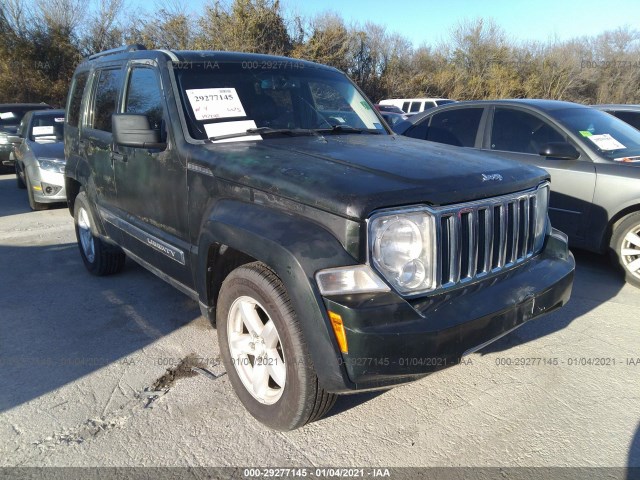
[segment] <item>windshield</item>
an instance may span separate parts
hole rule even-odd
[[[59,113],[57,114],[34,115],[31,123],[30,130],[28,133],[29,139],[38,143],[53,143],[62,142],[64,137],[64,115]]]
[[[584,107],[586,108],[572,108],[553,112],[555,118],[577,135],[583,138],[584,142],[606,159],[624,162],[640,161],[640,132],[621,120],[604,112],[595,109]]]
[[[387,133],[372,106],[343,74],[292,61],[277,62],[250,61],[246,62],[209,62],[189,64],[189,68],[174,68],[177,85],[180,93],[189,131],[193,138],[203,140],[209,138],[228,137],[256,128],[276,130],[272,133],[315,131],[339,134],[356,133]],[[259,134],[232,139],[226,138],[225,141],[261,140]]]

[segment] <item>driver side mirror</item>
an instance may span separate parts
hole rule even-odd
[[[544,145],[540,150],[539,155],[544,156],[548,158],[554,159],[569,160],[577,160],[580,156],[580,152],[568,142],[551,142]]]
[[[114,143],[118,145],[136,148],[157,149],[162,149],[166,148],[166,143],[160,141],[160,135],[159,131],[150,128],[148,117],[145,115],[121,113],[112,115],[112,127]]]

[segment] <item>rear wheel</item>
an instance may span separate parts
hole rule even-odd
[[[614,225],[611,243],[611,248],[614,253],[617,261],[624,272],[626,281],[640,289],[640,212],[634,212],[621,219]]]
[[[48,209],[48,205],[44,203],[38,202],[35,200],[33,192],[33,187],[26,171],[24,169],[25,185],[27,189],[28,197],[29,204],[31,209],[35,211],[39,211]]]
[[[336,395],[325,392],[319,384],[309,353],[301,333],[298,321],[284,286],[278,277],[262,263],[256,262],[239,267],[229,274],[221,287],[217,308],[217,329],[222,358],[236,394],[247,410],[258,420],[269,427],[280,430],[292,430],[322,417],[335,403]]]
[[[126,256],[119,247],[104,242],[99,236],[95,228],[95,224],[86,194],[83,190],[77,195],[74,205],[74,216],[75,230],[78,244],[83,262],[90,273],[99,276],[104,276],[120,272],[124,267]]]

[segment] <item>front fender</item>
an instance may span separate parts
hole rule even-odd
[[[313,276],[318,270],[331,267],[351,265],[355,262],[333,235],[319,225],[299,216],[260,205],[231,200],[225,200],[215,204],[203,223],[198,246],[198,263],[196,267],[196,285],[201,301],[208,301],[207,271],[209,267],[207,253],[212,245],[225,245],[261,261],[274,271],[283,282],[295,310],[316,371],[321,384],[327,390],[341,390],[350,383],[342,366],[342,358],[335,340],[323,302]]]

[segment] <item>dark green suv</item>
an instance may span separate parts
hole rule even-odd
[[[330,409],[337,394],[384,388],[414,380],[450,365],[529,320],[560,307],[569,299],[575,265],[564,235],[550,228],[547,216],[548,176],[543,170],[445,146],[432,145],[393,135],[371,103],[341,71],[301,60],[240,53],[148,51],[136,46],[97,54],[78,66],[69,94],[65,124],[66,186],[69,208],[74,216],[81,256],[88,270],[97,275],[117,273],[129,257],[199,302],[203,314],[216,324],[223,361],[238,397],[258,420],[276,429],[293,429],[320,417]]]

